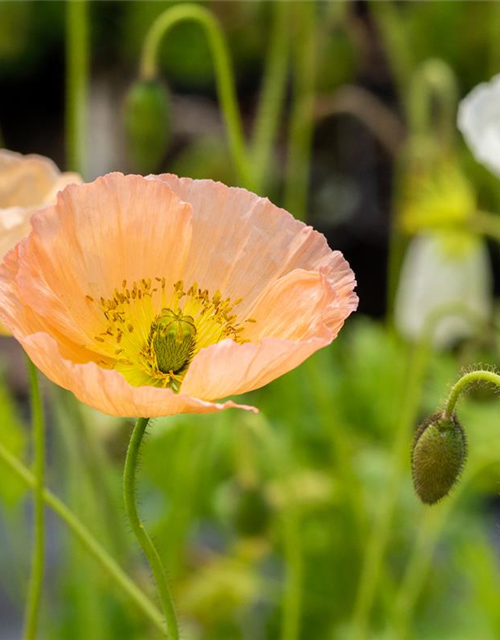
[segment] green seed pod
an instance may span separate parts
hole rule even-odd
[[[156,355],[158,369],[165,374],[171,373],[175,374],[179,373],[190,363],[196,343],[196,328],[194,324],[194,320],[191,316],[183,315],[181,311],[177,312],[164,308],[161,315],[157,317],[151,328],[149,340]]]
[[[129,91],[125,104],[125,127],[129,152],[136,169],[142,173],[150,173],[157,169],[165,153],[170,131],[170,102],[167,90],[158,80],[152,80],[136,81]]]
[[[467,444],[465,432],[454,413],[449,419],[444,417],[442,412],[437,412],[428,418],[418,429],[415,435],[412,452],[412,472],[415,490],[422,502],[432,505],[447,495],[459,478],[465,464],[467,453]]]

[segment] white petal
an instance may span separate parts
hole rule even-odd
[[[439,308],[457,303],[466,305],[479,318],[486,320],[489,316],[492,302],[491,289],[491,268],[485,243],[478,239],[471,238],[466,251],[462,254],[454,256],[445,250],[443,234],[419,235],[411,241],[405,257],[396,298],[395,318],[396,324],[401,333],[411,339],[419,339],[429,316]],[[446,347],[473,334],[476,328],[465,318],[455,315],[448,315],[438,323],[434,337],[434,345],[442,347]]]
[[[460,104],[458,114],[458,126],[464,137],[476,160],[485,166],[496,175],[500,177],[500,75],[496,75],[489,83],[482,83],[475,87],[471,92]]]

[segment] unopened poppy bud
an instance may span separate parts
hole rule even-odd
[[[158,80],[139,80],[131,88],[126,99],[125,110],[125,123],[128,147],[130,155],[137,170],[143,173],[148,173],[156,170],[165,153],[170,131],[170,105],[168,91]]]
[[[467,453],[466,435],[455,414],[448,418],[440,411],[429,417],[418,429],[415,435],[412,452],[412,472],[415,490],[422,502],[432,505],[447,495],[457,481],[463,469]]]

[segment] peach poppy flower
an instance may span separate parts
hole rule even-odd
[[[29,219],[34,211],[55,201],[57,192],[69,183],[82,181],[77,174],[69,173],[61,173],[51,160],[37,155],[24,155],[6,150],[0,150],[0,259],[24,237],[29,233],[30,227]],[[4,326],[0,323],[0,333],[9,333]]]
[[[0,269],[0,316],[39,368],[53,381],[74,393],[83,402],[111,415],[152,417],[185,412],[214,412],[236,405],[232,402],[217,403],[213,400],[256,389],[297,366],[318,349],[331,342],[357,304],[354,275],[340,252],[331,252],[323,236],[264,199],[240,189],[205,180],[180,179],[170,175],[156,177],[124,176],[115,172],[86,185],[71,185],[58,194],[57,204],[33,215],[31,234],[7,255]]]

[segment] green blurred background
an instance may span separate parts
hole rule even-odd
[[[412,489],[409,455],[413,429],[442,402],[461,369],[475,362],[499,366],[500,351],[497,303],[499,256],[495,234],[471,231],[474,210],[500,212],[500,181],[474,162],[455,127],[457,100],[500,70],[500,2],[284,2],[202,2],[220,21],[234,65],[238,101],[247,140],[253,135],[274,41],[286,48],[283,97],[268,160],[258,191],[325,233],[332,248],[342,250],[357,275],[360,306],[334,344],[291,373],[245,398],[262,412],[256,417],[233,411],[211,416],[185,416],[155,420],[144,448],[140,473],[141,510],[166,562],[185,640],[362,640],[366,639],[493,640],[500,637],[500,407],[493,393],[475,391],[460,405],[459,416],[468,429],[470,458],[461,483],[447,500],[432,508],[421,506]],[[145,173],[166,171],[242,185],[227,143],[210,51],[198,24],[180,24],[168,34],[159,51],[160,84],[168,93],[168,106],[155,123],[162,148],[136,150],[127,138],[127,96],[137,79],[143,39],[156,17],[177,2],[88,1],[90,74],[84,126],[85,162],[79,168],[87,180],[113,170]],[[48,155],[63,169],[71,165],[67,136],[67,2],[0,0],[0,128],[3,146],[18,152]],[[49,423],[48,477],[50,488],[75,510],[146,591],[152,592],[150,576],[126,523],[121,498],[121,474],[131,422],[99,415],[46,382]],[[48,512],[47,567],[40,638],[50,640],[154,640],[158,635],[113,586],[52,514]],[[492,280],[488,310],[469,308],[476,316],[468,329],[440,342],[433,311],[422,304],[420,330],[409,330],[398,317],[398,292],[414,285],[400,270],[414,237],[431,232],[438,223],[442,241],[455,240],[458,228],[464,258],[454,258],[459,279],[471,237],[486,247],[490,272],[477,277]],[[20,638],[31,547],[31,497],[0,463],[0,639]],[[1,338],[0,440],[18,455],[30,461],[28,392],[21,349],[9,338]],[[430,69],[439,69],[438,80],[426,94],[419,79]],[[421,127],[413,105],[426,103],[427,118]],[[416,263],[431,290],[434,277]]]

